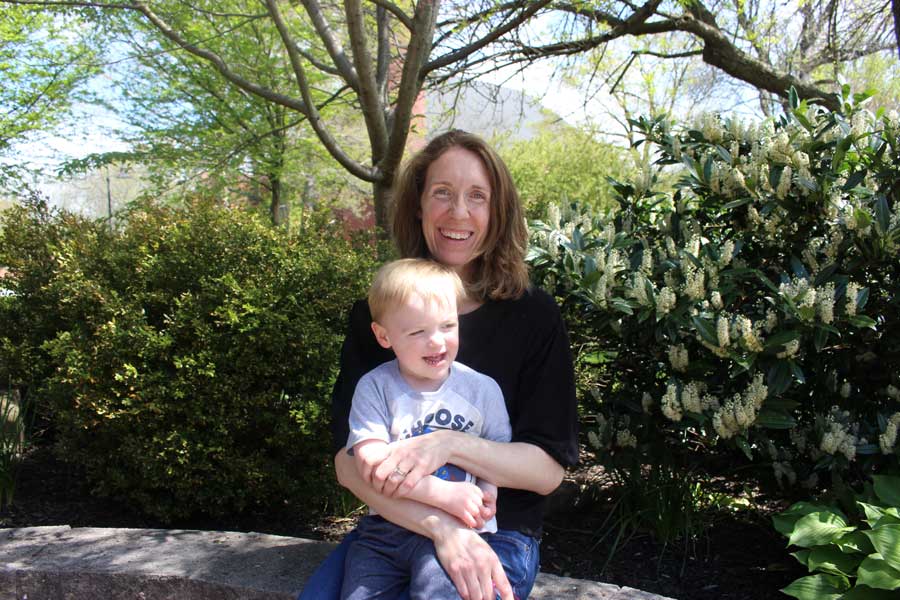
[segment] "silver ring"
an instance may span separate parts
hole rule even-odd
[[[403,478],[407,476],[408,472],[404,471],[399,468],[399,466],[395,466],[395,467],[392,473],[393,475],[397,475]]]

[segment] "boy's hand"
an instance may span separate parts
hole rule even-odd
[[[353,446],[354,462],[360,475],[364,480],[369,481],[372,473],[385,459],[391,452],[389,445],[385,442],[381,440],[370,439],[360,442]]]
[[[467,526],[473,528],[481,528],[485,524],[482,516],[484,493],[478,486],[467,482],[449,482],[434,477],[432,483],[435,488],[435,498],[438,502],[438,507],[457,518]]]
[[[481,517],[486,522],[495,516],[497,508],[497,502],[498,490],[497,486],[489,482],[479,479],[477,483],[478,487],[483,491],[483,502],[481,510]]]

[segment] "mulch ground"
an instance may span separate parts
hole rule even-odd
[[[599,532],[603,530],[613,504],[612,496],[604,492],[603,472],[597,468],[585,468],[572,474],[566,485],[570,496],[547,518],[541,550],[543,572],[633,587],[680,600],[768,600],[787,597],[777,591],[806,572],[787,552],[784,539],[772,529],[770,515],[786,505],[760,497],[752,498],[754,509],[714,512],[703,519],[707,525],[686,547],[682,542],[662,548],[649,534],[638,533],[619,545],[610,559],[611,536],[601,540]],[[194,519],[188,522],[166,525],[130,510],[127,505],[93,497],[77,469],[57,460],[47,448],[31,449],[21,468],[14,503],[0,513],[0,527],[63,525],[100,527],[179,528],[260,532],[297,537],[336,540],[353,526],[356,517],[313,517],[292,513],[288,508],[221,519]]]

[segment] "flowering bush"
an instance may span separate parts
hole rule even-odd
[[[568,317],[583,381],[592,386],[584,409],[596,413],[597,425],[587,433],[606,461],[673,459],[701,461],[715,445],[738,449],[750,460],[770,465],[780,486],[815,485],[820,474],[857,474],[897,463],[900,419],[900,181],[900,121],[895,113],[874,115],[864,109],[865,96],[842,92],[843,112],[833,113],[791,97],[791,109],[781,118],[752,123],[707,114],[691,127],[677,127],[660,118],[631,122],[656,154],[654,166],[631,182],[614,182],[620,207],[616,213],[597,215],[576,206],[550,211],[547,220],[534,223],[530,260],[536,281],[556,293]],[[681,177],[673,188],[658,183],[674,173]]]

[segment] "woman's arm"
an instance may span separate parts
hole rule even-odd
[[[546,495],[556,489],[562,480],[564,469],[544,450],[532,444],[520,442],[503,443],[490,441],[468,434],[446,430],[441,430],[422,436],[417,436],[393,443],[390,455],[373,471],[371,484],[374,489],[389,497],[407,495],[421,479],[446,463],[452,463],[480,478],[486,479],[499,487],[523,489]],[[396,467],[408,473],[401,481],[389,476]]]
[[[335,456],[335,468],[339,482],[388,521],[414,532],[432,539],[439,560],[464,600],[494,600],[494,586],[503,600],[513,600],[512,590],[497,556],[484,540],[473,530],[466,527],[453,517],[442,511],[408,499],[386,497],[378,493],[360,476],[352,457],[342,450]]]

